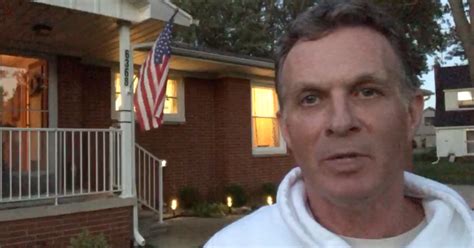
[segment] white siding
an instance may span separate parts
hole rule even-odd
[[[451,128],[436,128],[437,155],[440,157],[444,157],[448,156],[451,152],[457,156],[467,156],[473,154],[467,154],[466,131],[468,129],[474,129],[474,127],[461,127],[457,128],[453,127]]]
[[[35,2],[86,12],[111,17],[122,20],[139,23],[148,19],[153,19],[167,21],[172,15],[177,7],[168,0],[32,0]],[[175,19],[175,23],[181,25],[188,26],[194,23],[199,23],[193,21],[192,16],[185,12],[180,10]]]
[[[445,107],[446,111],[453,110],[457,110],[459,109],[458,105],[457,96],[457,91],[446,91],[444,92],[445,96]]]

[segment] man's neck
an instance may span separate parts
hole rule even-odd
[[[395,198],[391,197],[390,201],[384,200],[372,200],[365,202],[354,203],[348,204],[334,203],[329,200],[310,196],[308,200],[314,217],[321,225],[335,233],[349,237],[369,239],[377,239],[397,236],[410,230],[418,225],[424,218],[424,210],[419,201],[415,199],[406,197],[401,194]]]

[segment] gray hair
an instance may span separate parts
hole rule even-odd
[[[367,27],[383,35],[389,42],[394,50],[400,61],[404,75],[402,75],[401,91],[408,95],[414,92],[421,86],[415,72],[412,68],[409,54],[409,47],[404,38],[403,33],[392,18],[380,8],[366,0],[322,0],[320,3],[310,8],[298,15],[296,19],[290,24],[288,30],[280,39],[277,46],[275,65],[276,81],[276,88],[280,104],[280,108],[283,108],[283,84],[281,81],[281,70],[288,54],[298,41],[303,40],[316,40],[321,38],[342,27]]]

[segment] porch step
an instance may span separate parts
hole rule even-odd
[[[159,235],[167,232],[170,225],[166,222],[160,223],[157,215],[153,212],[148,210],[142,209],[139,213],[139,228],[140,232],[146,240],[148,238],[153,238]]]

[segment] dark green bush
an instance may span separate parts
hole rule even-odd
[[[231,196],[233,200],[233,207],[240,207],[244,206],[247,202],[247,196],[242,186],[236,184],[233,184],[226,186],[224,189],[225,196]]]
[[[194,214],[195,215],[199,217],[220,217],[224,216],[226,211],[227,211],[227,206],[221,203],[222,204],[216,203],[211,203],[203,202],[195,205],[194,205],[192,209]]]
[[[73,248],[107,248],[109,247],[106,239],[102,233],[98,235],[92,235],[87,231],[89,230],[83,230],[77,237],[71,238],[70,243],[70,247]]]
[[[277,188],[275,184],[268,182],[270,183],[265,183],[262,185],[262,189],[263,197],[269,196],[269,195],[273,197],[273,199],[276,199]]]
[[[191,186],[185,186],[179,190],[179,198],[182,208],[186,209],[190,209],[201,202],[201,196],[198,190],[195,188]]]
[[[430,163],[437,160],[436,148],[430,148],[423,152],[413,154],[413,161],[415,162],[419,162],[423,161],[426,162],[430,162]]]

